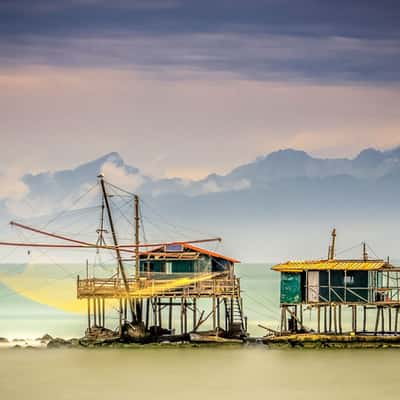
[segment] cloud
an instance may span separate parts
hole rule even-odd
[[[144,182],[144,177],[139,173],[131,173],[127,171],[125,167],[120,167],[116,165],[111,161],[104,163],[100,171],[105,175],[105,179],[113,183],[114,185],[134,191]]]
[[[187,74],[182,74],[182,70],[190,71],[190,78],[208,71],[230,74],[244,79],[278,81],[283,79],[294,81],[337,82],[360,81],[389,82],[400,81],[400,39],[362,39],[337,36],[307,37],[260,33],[247,34],[231,32],[199,33],[153,35],[135,34],[125,31],[116,31],[110,36],[100,35],[92,37],[50,37],[38,35],[30,35],[24,40],[13,44],[8,41],[0,41],[0,59],[4,65],[49,65],[61,67],[77,67],[132,68],[152,73],[157,78],[187,79]]]
[[[214,193],[230,191],[239,191],[247,189],[251,187],[251,182],[247,179],[241,179],[229,182],[220,183],[212,178],[208,178],[201,186],[201,193],[205,194],[208,193]]]
[[[11,200],[19,200],[29,192],[29,188],[27,186],[23,181],[19,173],[14,170],[8,170],[0,173],[0,199]]]

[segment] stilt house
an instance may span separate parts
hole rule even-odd
[[[281,273],[280,286],[281,332],[292,332],[300,330],[307,330],[303,322],[303,309],[317,310],[317,331],[342,333],[342,305],[352,310],[352,331],[358,331],[367,332],[367,310],[376,309],[376,316],[374,332],[389,332],[398,331],[398,318],[400,303],[400,269],[396,268],[387,260],[369,259],[364,243],[362,259],[335,259],[335,244],[336,232],[335,229],[332,233],[332,243],[329,249],[328,258],[323,260],[297,261],[290,261],[276,265],[271,269]],[[363,317],[362,330],[357,323],[357,310],[360,306],[364,312]],[[392,309],[395,309],[395,321],[392,317]],[[323,327],[321,327],[321,318],[323,318]],[[385,312],[389,315],[384,317]]]

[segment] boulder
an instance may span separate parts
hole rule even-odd
[[[0,343],[9,343],[9,342],[6,338],[2,337],[0,337]]]
[[[50,340],[47,345],[48,348],[55,348],[70,347],[72,346],[72,342],[71,341],[60,338],[55,338],[51,340]]]

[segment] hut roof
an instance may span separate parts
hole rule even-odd
[[[289,261],[285,263],[278,264],[272,267],[273,270],[283,272],[300,272],[308,270],[362,270],[367,271],[378,270],[386,268],[393,268],[390,264],[382,260],[338,260],[334,259],[332,260],[323,260],[301,261]]]
[[[222,259],[233,263],[240,263],[240,261],[236,259],[205,249],[195,246],[194,245],[185,243],[186,244],[182,244],[182,247],[183,251],[178,251],[174,252],[172,251],[167,251],[169,252],[164,254],[166,254],[170,255],[174,253],[177,255],[181,253],[183,253],[188,250],[198,253],[207,255],[211,257],[216,258]],[[140,256],[148,256],[152,254],[152,253],[156,253],[160,254],[160,250],[163,253],[166,251],[165,246],[161,246],[145,252],[140,252]]]

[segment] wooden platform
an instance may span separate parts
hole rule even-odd
[[[226,298],[240,298],[240,282],[238,278],[231,278],[227,277],[219,278],[212,278],[209,276],[193,276],[179,279],[169,280],[142,279],[138,280],[132,279],[128,279],[129,294],[130,299],[142,299],[158,297],[169,298],[184,297],[209,298],[213,297]],[[123,280],[116,278],[104,279],[98,278],[86,279],[77,278],[77,297],[80,299],[97,297],[98,298],[120,299],[127,297],[127,292]]]

